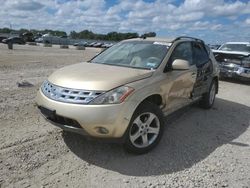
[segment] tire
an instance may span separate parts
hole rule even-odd
[[[137,154],[141,154],[146,153],[153,149],[159,142],[162,136],[164,128],[164,117],[162,112],[160,108],[155,104],[146,101],[139,105],[139,106],[135,111],[130,121],[128,128],[126,132],[125,139],[124,148],[129,152]]]
[[[210,92],[206,93],[203,95],[201,100],[199,104],[200,104],[201,107],[205,109],[209,109],[213,106],[215,99],[216,93],[217,83],[213,80],[211,84],[210,83],[209,91]]]

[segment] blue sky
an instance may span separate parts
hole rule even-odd
[[[73,30],[78,31],[88,29],[98,33],[107,33],[112,31],[123,32],[136,32],[140,34],[153,31],[157,33],[157,36],[164,37],[172,37],[182,35],[186,35],[201,38],[210,43],[219,43],[227,41],[250,41],[250,0],[42,0],[0,0],[1,4],[0,19],[0,27],[11,27],[15,29],[23,28],[34,29],[57,29],[69,32]]]

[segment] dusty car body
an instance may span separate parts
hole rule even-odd
[[[213,50],[216,59],[219,64],[220,68],[220,77],[223,78],[234,78],[246,81],[250,81],[250,43],[246,42],[229,42],[224,44],[217,50]]]
[[[186,37],[182,37],[174,39],[144,38],[125,40],[107,49],[87,63],[81,63],[65,67],[53,73],[42,85],[39,91],[36,99],[38,107],[45,118],[53,124],[65,130],[97,138],[105,138],[122,140],[126,149],[136,153],[145,153],[157,145],[162,135],[164,127],[164,123],[163,116],[171,113],[193,102],[198,101],[205,108],[211,108],[214,102],[215,96],[218,91],[218,83],[219,69],[212,52],[207,49],[202,40]]]

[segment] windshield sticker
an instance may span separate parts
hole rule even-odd
[[[147,66],[151,68],[153,68],[157,65],[154,63],[147,63]]]
[[[159,45],[164,45],[170,47],[172,43],[162,42],[155,42],[152,44]]]

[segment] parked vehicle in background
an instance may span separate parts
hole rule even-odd
[[[93,43],[89,43],[88,46],[88,47],[92,47],[98,42],[91,42]]]
[[[34,37],[34,41],[35,40],[42,37],[42,34],[40,33],[36,33]]]
[[[0,43],[4,43],[1,41],[8,38],[6,37],[2,37],[1,35],[0,39]]]
[[[100,47],[104,48],[108,48],[114,45],[112,44],[114,43],[105,43]]]
[[[223,78],[234,78],[239,79],[245,81],[250,81],[250,43],[248,42],[229,42],[224,44],[217,50],[213,50],[216,59],[219,64],[220,68],[220,77]]]
[[[8,44],[10,42],[14,44],[25,44],[25,41],[20,37],[9,37],[11,38],[3,39],[2,41],[3,43]]]
[[[34,42],[35,40],[34,41],[34,36],[32,32],[26,32],[20,35],[20,37],[26,42]]]
[[[73,46],[83,46],[87,47],[89,43],[85,41],[79,41],[81,42],[74,43]]]
[[[105,43],[98,42],[96,43],[92,46],[97,48],[98,47],[103,47],[101,46]]]
[[[208,45],[210,48],[211,49],[215,50],[219,48],[221,45],[216,45],[208,44]]]
[[[43,38],[41,37],[34,40],[36,41],[34,42],[41,43],[43,42]]]
[[[58,37],[60,38],[68,38],[68,36],[66,35],[62,36]]]
[[[53,124],[67,131],[75,132],[80,134],[97,138],[107,139],[117,139],[122,140],[126,149],[131,152],[138,153],[144,153],[154,148],[159,142],[162,136],[165,124],[163,117],[187,105],[196,101],[200,103],[201,107],[208,109],[212,107],[214,103],[216,93],[218,93],[218,83],[219,69],[212,52],[207,48],[202,40],[188,37],[181,37],[174,39],[142,38],[126,40],[114,45],[93,58],[90,62],[77,64],[65,67],[53,73],[42,85],[39,91],[36,99],[37,105],[44,117]]]

